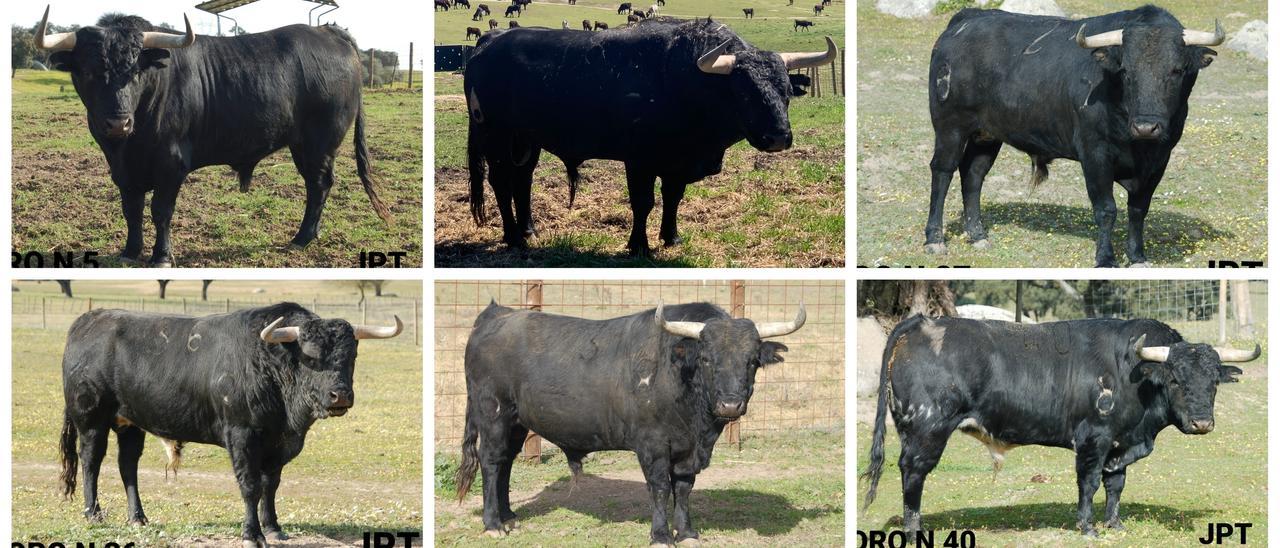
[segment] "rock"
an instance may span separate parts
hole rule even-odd
[[[874,317],[864,317],[857,320],[856,374],[857,396],[874,396],[878,389],[881,360],[887,339],[887,334],[879,322]]]
[[[876,0],[876,9],[881,12],[897,17],[904,18],[921,18],[931,15],[933,9],[939,0]]]
[[[1225,45],[1227,48],[1245,53],[1252,57],[1263,60],[1267,60],[1267,47],[1268,35],[1267,22],[1260,20],[1253,20],[1248,22],[1239,30],[1231,34]]]
[[[1033,15],[1043,15],[1063,17],[1067,14],[1052,0],[1006,0],[1001,4],[1000,9],[1008,12]]]

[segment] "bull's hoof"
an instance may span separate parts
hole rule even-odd
[[[148,263],[148,266],[152,268],[169,268],[173,266],[172,261],[168,259],[154,260]]]
[[[262,539],[256,540],[242,539],[242,548],[268,548],[269,545]]]
[[[271,530],[264,533],[267,539],[273,541],[283,541],[288,540],[289,536],[282,531],[278,530]]]
[[[677,236],[677,237],[670,239],[664,239],[664,247],[674,247],[680,245],[684,242],[682,237]]]
[[[925,245],[925,250],[926,254],[943,255],[947,253],[947,249],[945,243],[929,243]]]
[[[486,530],[484,534],[492,538],[502,538],[506,536],[508,532],[501,530]]]
[[[291,252],[300,251],[304,249],[306,245],[300,245],[291,241],[289,244],[285,246],[284,251]]]
[[[1132,263],[1129,268],[1150,268],[1153,266],[1147,262],[1140,262],[1136,263]]]
[[[147,517],[143,516],[141,517],[135,517],[128,520],[128,525],[133,526],[144,526],[148,524]]]
[[[1121,531],[1126,530],[1122,524],[1119,519],[1115,519],[1106,522],[1105,526],[1112,530]]]
[[[976,249],[983,250],[991,248],[992,246],[989,240],[985,238],[972,242],[972,246]]]
[[[508,533],[512,532],[519,527],[519,522],[515,519],[510,519],[502,523],[503,530]]]
[[[658,542],[654,542],[649,545],[650,548],[673,548],[671,544]]]
[[[122,265],[127,266],[138,266],[142,265],[142,261],[137,258],[122,255],[117,258]]]

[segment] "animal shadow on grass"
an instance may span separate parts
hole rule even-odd
[[[788,533],[804,520],[814,519],[839,510],[795,508],[785,497],[741,488],[695,488],[690,496],[689,506],[694,526],[701,530],[725,530],[740,531],[750,529],[762,536],[775,536]],[[521,520],[543,515],[561,508],[593,517],[601,522],[635,522],[647,525],[652,518],[648,488],[644,482],[605,478],[584,474],[570,492],[570,479],[566,476],[547,486],[527,503],[513,509]],[[479,516],[482,510],[478,509],[474,513]]]
[[[408,528],[391,524],[382,525],[368,524],[363,525],[355,524],[332,524],[291,522],[282,517],[280,520],[282,529],[294,542],[287,544],[291,547],[326,547],[333,546],[333,541],[338,541],[347,545],[359,545],[363,540],[363,536],[366,531],[387,530],[418,530],[417,526]],[[202,530],[221,530],[232,526],[239,537],[239,522],[234,524],[223,522],[210,522],[199,525]],[[317,540],[313,542],[300,541],[301,538],[320,537],[330,540],[327,542]]]
[[[491,244],[457,242],[435,243],[435,266],[444,268],[485,267],[540,267],[559,268],[594,267],[695,267],[693,263],[683,258],[661,259],[631,257],[622,248],[615,254],[597,251],[586,251],[578,249],[571,243],[557,239],[542,247],[533,247],[521,250],[512,249],[499,242]]]
[[[985,530],[1030,531],[1046,529],[1061,529],[1076,532],[1076,505],[1072,503],[1034,503],[960,509],[935,513],[923,512],[921,520],[925,528],[941,529],[946,528]],[[1120,512],[1122,524],[1138,521],[1153,521],[1166,530],[1186,532],[1199,531],[1204,518],[1213,514],[1210,510],[1177,508],[1167,506],[1121,502]],[[1102,525],[1101,513],[1104,504],[1095,500],[1095,526],[1101,531],[1109,530]],[[900,529],[902,524],[900,515],[896,515],[881,526],[881,530]]]
[[[1022,202],[984,204],[982,211],[983,223],[989,228],[1003,224],[1011,224],[1033,231],[1068,235],[1093,241],[1098,235],[1091,208],[1053,204]],[[1144,239],[1149,260],[1161,263],[1179,262],[1188,255],[1194,252],[1201,242],[1235,238],[1232,232],[1215,228],[1202,219],[1180,213],[1163,210],[1155,203],[1149,211],[1145,224]],[[1117,255],[1122,257],[1127,236],[1127,214],[1117,214],[1113,242]],[[953,234],[963,233],[963,219],[956,218],[947,223],[947,232]],[[1125,205],[1118,202],[1117,207],[1121,212],[1125,211]]]

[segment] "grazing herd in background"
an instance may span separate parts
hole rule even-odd
[[[618,7],[617,14],[627,16],[625,26],[636,24],[641,20],[658,15],[660,7],[666,7],[666,0],[658,0],[646,10],[634,9],[632,2],[623,2]],[[504,12],[504,18],[521,17],[523,12],[531,7],[533,0],[511,0],[511,5],[507,6]],[[471,9],[470,0],[434,0],[435,9],[447,11],[459,7]],[[582,24],[583,31],[609,30],[609,25],[604,22],[583,19]],[[472,21],[479,21],[491,16],[491,9],[485,4],[478,4],[472,16]],[[483,30],[476,27],[465,27],[465,40],[479,39]],[[815,22],[796,19],[794,23],[793,31],[809,30]],[[813,12],[815,16],[822,16],[825,6],[831,5],[832,0],[823,0],[818,4],[814,5]],[[742,8],[745,19],[754,19],[754,8]],[[490,31],[499,29],[498,20],[490,19],[488,25]],[[508,21],[508,28],[520,28],[519,23],[515,21]],[[562,20],[562,29],[567,30],[571,27],[567,20]],[[568,5],[577,5],[577,0],[567,0]],[[794,0],[788,0],[788,5],[794,5]]]

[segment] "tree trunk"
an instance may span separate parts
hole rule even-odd
[[[71,280],[56,280],[61,289],[61,291],[65,296],[69,298],[73,298],[73,296],[71,284]]]
[[[208,288],[214,280],[202,280],[202,301],[208,301]]]
[[[167,286],[170,280],[158,280],[159,285],[160,289],[159,295],[162,300],[166,298],[166,294]]]

